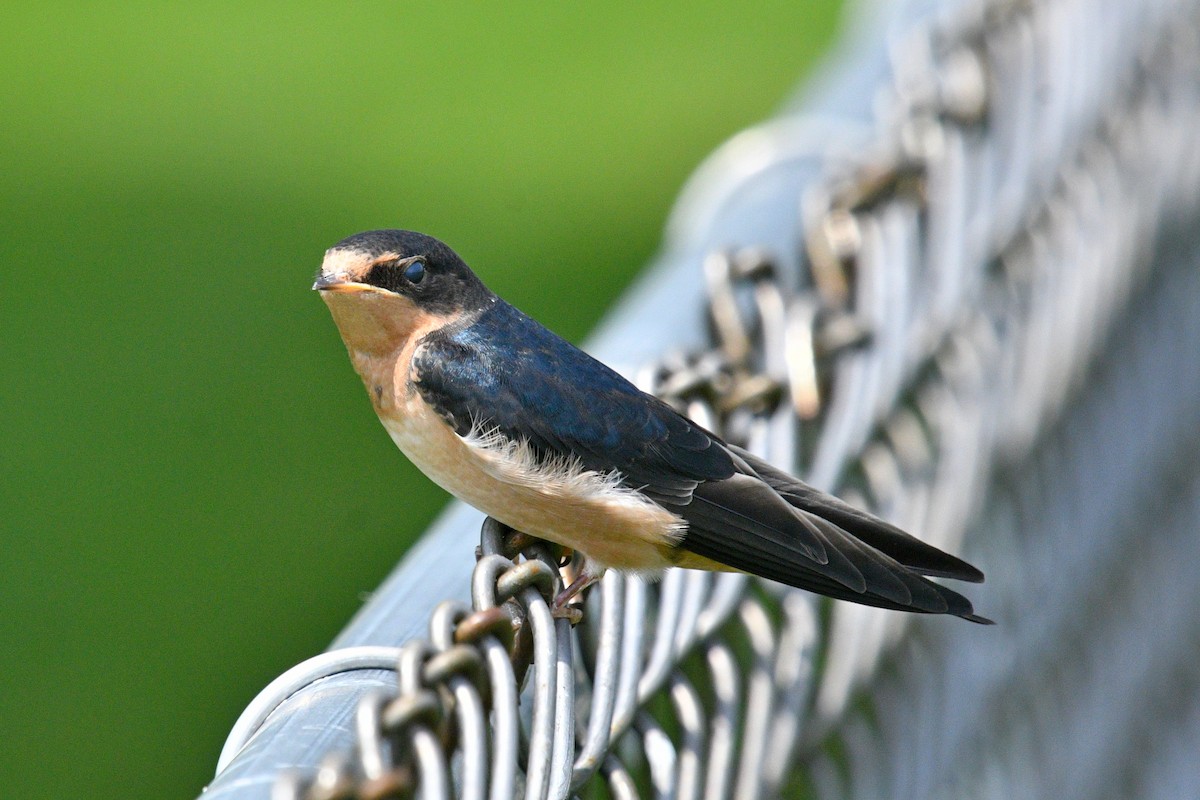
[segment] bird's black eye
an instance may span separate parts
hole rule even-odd
[[[420,260],[416,260],[407,265],[402,272],[403,277],[410,282],[414,284],[418,284],[424,279],[426,272],[425,263]]]

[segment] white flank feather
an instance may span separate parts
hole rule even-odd
[[[587,469],[577,456],[557,455],[541,460],[528,440],[510,438],[495,428],[487,429],[476,425],[462,440],[481,456],[483,469],[496,480],[534,490],[549,496],[573,496],[595,502],[608,503],[662,512],[662,507],[639,492],[622,485],[622,477],[619,471],[600,472]],[[680,520],[670,533],[676,541],[682,538],[687,524]]]

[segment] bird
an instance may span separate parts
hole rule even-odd
[[[812,486],[712,433],[527,316],[492,292],[451,248],[434,237],[408,230],[375,230],[351,235],[327,250],[313,286],[325,302],[384,429],[409,460],[443,489],[516,531],[554,543],[581,556],[579,574],[552,602],[556,614],[565,615],[566,604],[609,569],[652,578],[673,567],[748,573],[841,600],[893,610],[950,615],[987,625],[966,597],[928,578],[983,582],[978,568]]]

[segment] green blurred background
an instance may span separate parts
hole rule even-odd
[[[405,462],[378,425],[325,309],[308,288],[325,247],[352,232],[375,227],[410,227],[444,237],[505,297],[571,339],[579,340],[653,253],[673,197],[697,163],[730,134],[770,114],[835,34],[838,1],[759,5],[753,14],[726,4],[570,6],[365,3],[342,7],[295,3],[9,3],[0,14],[0,252],[3,258],[0,523],[4,537],[0,714],[8,739],[0,759],[0,784],[6,797],[191,797],[207,782],[229,725],[258,689],[290,665],[322,650],[447,499]]]

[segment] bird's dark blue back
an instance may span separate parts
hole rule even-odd
[[[720,441],[655,398],[646,395],[621,376],[503,301],[498,299],[469,326],[431,333],[415,355],[418,392],[464,436],[474,425],[528,441],[541,456],[575,456],[588,468],[603,471],[619,470],[628,485],[655,494],[679,495],[703,481],[725,478],[735,472],[732,460]]]

